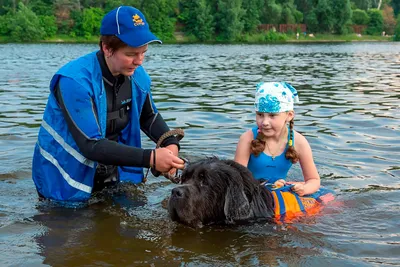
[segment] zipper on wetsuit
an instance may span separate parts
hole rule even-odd
[[[118,93],[117,90],[118,79],[116,79],[116,81],[113,85],[113,94],[112,109],[111,109],[113,112],[117,110],[115,108],[116,106],[116,102]],[[111,121],[111,133],[114,133],[116,129],[116,119],[115,119]]]

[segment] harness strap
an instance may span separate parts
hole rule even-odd
[[[129,106],[125,106],[118,110],[110,112],[107,113],[107,121],[113,120],[121,118],[121,119],[127,115],[128,114]]]

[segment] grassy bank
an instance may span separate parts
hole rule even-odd
[[[392,37],[384,36],[359,35],[355,34],[340,35],[326,34],[316,34],[313,36],[305,35],[301,34],[297,40],[296,34],[264,33],[256,33],[258,34],[246,35],[241,36],[238,41],[231,42],[218,40],[204,42],[207,44],[230,43],[258,44],[269,43],[288,43],[325,42],[359,42],[366,41],[364,42],[377,41],[382,42],[393,41]],[[51,38],[35,42],[36,43],[98,43],[99,39],[99,36],[93,36],[89,38],[81,37],[72,37],[68,35],[58,35]],[[198,43],[195,38],[180,33],[176,33],[175,40],[163,40],[163,43],[170,44],[181,44]],[[5,36],[0,36],[0,43],[8,43],[11,41]]]

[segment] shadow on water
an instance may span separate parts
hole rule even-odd
[[[291,82],[298,89],[301,102],[296,109],[295,128],[306,136],[312,146],[314,158],[324,186],[337,191],[337,200],[317,216],[305,218],[295,223],[278,225],[264,222],[226,227],[216,226],[193,229],[171,222],[162,204],[174,185],[165,179],[150,177],[148,183],[137,188],[126,184],[111,193],[96,196],[87,207],[75,208],[63,208],[39,202],[30,175],[32,155],[48,94],[48,85],[52,75],[61,65],[78,56],[97,49],[97,45],[59,45],[55,44],[25,45],[14,44],[0,45],[0,77],[0,116],[0,236],[1,266],[208,266],[347,266],[398,265],[400,252],[400,153],[398,112],[400,104],[400,45],[395,43],[361,43],[353,44],[250,45],[173,45],[151,46],[146,57],[145,67],[152,77],[152,93],[158,108],[171,127],[185,129],[185,137],[182,141],[182,155],[192,161],[211,155],[232,159],[239,136],[254,125],[253,96],[255,84],[259,81],[283,80]],[[289,180],[301,180],[301,168],[296,164],[289,172]],[[155,146],[144,136],[142,145],[147,148]]]

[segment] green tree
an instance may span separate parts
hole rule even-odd
[[[310,32],[319,32],[320,30],[319,23],[315,7],[314,9],[313,9],[307,13],[304,19],[307,26],[307,31]]]
[[[177,6],[178,0],[146,0],[142,2],[141,12],[143,12],[149,24],[151,29],[158,38],[165,40],[174,40],[174,34],[176,21],[175,10]]]
[[[351,1],[355,4],[356,8],[364,10],[367,10],[372,7],[372,1],[370,0],[353,0]]]
[[[298,11],[294,3],[294,0],[281,0],[282,12],[282,14],[280,22],[284,24],[290,24],[301,23],[303,20],[303,16],[302,12]]]
[[[94,7],[90,8],[87,8],[83,9],[82,16],[82,28],[85,38],[89,38],[93,35],[98,35],[100,32],[101,21],[104,15],[104,13],[102,9]]]
[[[366,33],[372,35],[379,35],[382,33],[383,29],[383,18],[382,11],[375,9],[371,9],[367,12],[370,18],[367,29],[366,28]]]
[[[85,36],[85,33],[83,29],[83,14],[81,10],[77,9],[78,10],[72,10],[70,16],[74,23],[73,24],[72,31],[71,29],[70,35],[74,37],[77,36]]]
[[[282,7],[281,5],[276,3],[275,0],[264,0],[264,8],[262,9],[261,18],[261,22],[264,24],[277,24],[281,21],[282,11]]]
[[[52,37],[56,35],[58,29],[57,26],[55,17],[52,15],[39,15],[38,17],[40,22],[40,26],[43,28],[44,32],[45,32],[44,37]]]
[[[333,13],[333,31],[336,33],[340,34],[344,34],[348,32],[348,29],[351,23],[352,12],[350,2],[349,0],[331,0],[331,9]]]
[[[214,32],[214,19],[211,13],[211,9],[208,5],[206,1],[207,0],[199,0],[198,3],[197,7],[195,8],[193,13],[196,14],[196,18],[197,23],[194,26],[194,35],[201,41],[205,41],[210,40]]]
[[[399,15],[400,11],[400,0],[391,0],[391,5],[393,8],[395,16]]]
[[[10,34],[11,29],[10,28],[9,23],[11,19],[11,15],[10,17],[9,13],[7,13],[5,14],[0,16],[0,36],[9,36]]]
[[[396,27],[394,33],[394,41],[400,41],[400,13],[397,18],[397,22]]]
[[[30,0],[27,6],[38,16],[53,16],[54,14],[54,10],[53,1],[49,0]]]
[[[383,28],[386,33],[391,35],[392,34],[394,33],[394,30],[396,26],[396,20],[394,14],[393,8],[390,6],[386,4],[383,7],[382,12],[383,18],[384,28]]]
[[[369,17],[366,11],[359,9],[355,9],[354,11],[353,9],[353,13],[352,20],[353,24],[360,25],[367,25],[369,21]]]
[[[257,27],[260,23],[260,11],[262,7],[263,1],[261,0],[248,0],[243,2],[242,6],[244,10],[243,22],[244,26],[244,31],[247,32],[255,32],[257,29]]]
[[[18,5],[17,11],[11,17],[9,22],[10,36],[10,41],[21,42],[31,42],[41,40],[45,35],[45,30],[41,27],[39,18],[36,15],[36,14],[21,2]]]
[[[317,5],[314,11],[318,22],[318,32],[328,32],[330,33],[333,29],[335,21],[334,17],[334,13],[332,9],[331,1],[336,1],[334,0],[319,0]]]
[[[195,36],[198,40],[202,41],[206,41],[211,39],[214,32],[214,19],[211,13],[211,8],[206,0],[185,0],[181,2],[181,12],[178,17],[180,21],[185,25],[184,29],[187,34]]]
[[[218,30],[219,37],[223,40],[232,41],[239,37],[243,29],[242,19],[245,12],[242,8],[242,0],[218,0],[218,11],[216,15]]]

